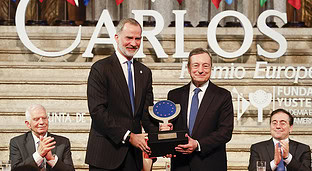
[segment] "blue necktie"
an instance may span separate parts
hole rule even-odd
[[[281,160],[280,161],[280,162],[277,167],[276,171],[285,171],[284,161],[283,160],[283,156]],[[278,146],[281,147],[281,145],[282,144],[278,143]],[[282,157],[282,153],[281,151],[281,155]]]
[[[127,61],[128,69],[128,86],[130,98],[130,100],[132,108],[133,116],[134,114],[134,94],[133,85],[133,81],[131,67],[131,63],[132,63],[131,61]]]
[[[194,125],[196,117],[197,116],[199,103],[198,94],[201,90],[200,88],[195,88],[194,90],[194,94],[192,98],[190,113],[189,120],[189,132],[191,136],[192,134],[192,132]]]

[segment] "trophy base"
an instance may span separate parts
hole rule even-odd
[[[180,144],[187,144],[188,142],[188,138],[184,135],[188,132],[186,131],[160,131],[162,132],[154,133],[149,133],[148,136],[148,145],[151,149],[152,153],[151,153],[150,157],[157,157],[164,156],[168,154],[176,154],[175,147],[179,145]]]

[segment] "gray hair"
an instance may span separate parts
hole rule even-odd
[[[121,20],[120,21],[117,26],[116,29],[116,34],[119,34],[123,29],[125,24],[128,23],[136,26],[140,26],[142,32],[142,28],[141,26],[135,19],[131,18],[125,18]]]
[[[212,66],[212,56],[210,52],[206,49],[201,48],[197,48],[193,49],[189,54],[188,59],[188,65],[187,63],[188,67],[190,67],[191,59],[192,56],[200,54],[204,54],[204,53],[208,54],[209,58],[210,56],[211,64],[211,68]]]
[[[42,105],[38,104],[33,104],[31,105],[27,108],[25,113],[26,121],[30,121],[31,119],[31,112],[32,112],[36,109],[40,109],[40,108],[45,110],[46,112],[46,110]]]

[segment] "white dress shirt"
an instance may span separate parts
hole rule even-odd
[[[33,131],[32,134],[35,144],[36,151],[37,152],[33,153],[33,158],[35,161],[38,167],[39,166],[43,163],[41,162],[44,162],[45,158],[41,157],[38,151],[38,146],[40,141],[38,137],[33,134]],[[58,160],[58,159],[57,155],[54,155],[55,159],[53,160],[46,161],[52,168],[54,167]],[[47,133],[46,133],[44,137],[47,137]]]
[[[128,60],[121,54],[120,54],[118,50],[116,51],[115,52],[117,57],[119,61],[123,71],[127,84],[128,84],[128,67],[127,62]],[[134,72],[133,61],[133,57],[131,60],[131,67],[133,82],[133,91],[135,97],[135,85]],[[122,144],[123,143],[125,143],[125,141],[128,135],[131,133],[129,129],[125,134],[123,138]]]
[[[282,159],[286,164],[287,165],[291,162],[292,158],[292,156],[289,152],[288,157],[287,159],[283,159],[282,157]],[[278,167],[277,166],[276,164],[275,166],[274,159],[270,162],[270,166],[272,170],[274,170]],[[276,145],[276,144],[280,142],[274,138],[273,137],[274,146],[274,150]],[[287,139],[289,138],[285,139],[286,142],[289,143],[289,139]],[[286,165],[285,168],[287,171]],[[282,152],[283,154],[283,151]]]
[[[190,111],[192,100],[193,94],[194,96],[194,90],[197,88],[191,81],[190,85],[189,96],[188,100],[187,121],[187,126],[189,129],[189,121]],[[207,89],[209,84],[209,79],[207,82],[200,87],[197,87],[201,89],[198,94],[199,104],[198,108],[200,108],[201,103],[205,93]],[[200,145],[198,141],[196,139],[197,145],[198,143],[198,147],[197,151],[201,151]],[[189,136],[191,136],[190,134]]]

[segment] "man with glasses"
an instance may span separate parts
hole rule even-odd
[[[25,124],[31,130],[26,133],[16,137],[12,138],[10,142],[10,157],[12,170],[38,170],[61,171],[70,171],[74,170],[70,147],[70,142],[67,138],[49,133],[48,130],[49,123],[47,114],[45,109],[42,105],[37,104],[29,106],[25,113],[26,119]]]
[[[293,116],[287,111],[283,109],[277,109],[271,113],[270,120],[270,129],[272,138],[269,140],[260,142],[252,145],[250,149],[250,157],[248,169],[250,171],[256,171],[256,161],[266,161],[266,170],[272,171],[277,170],[281,170],[285,171],[287,167],[287,171],[306,171],[311,170],[311,152],[309,146],[299,142],[289,139],[289,135],[293,129]]]

